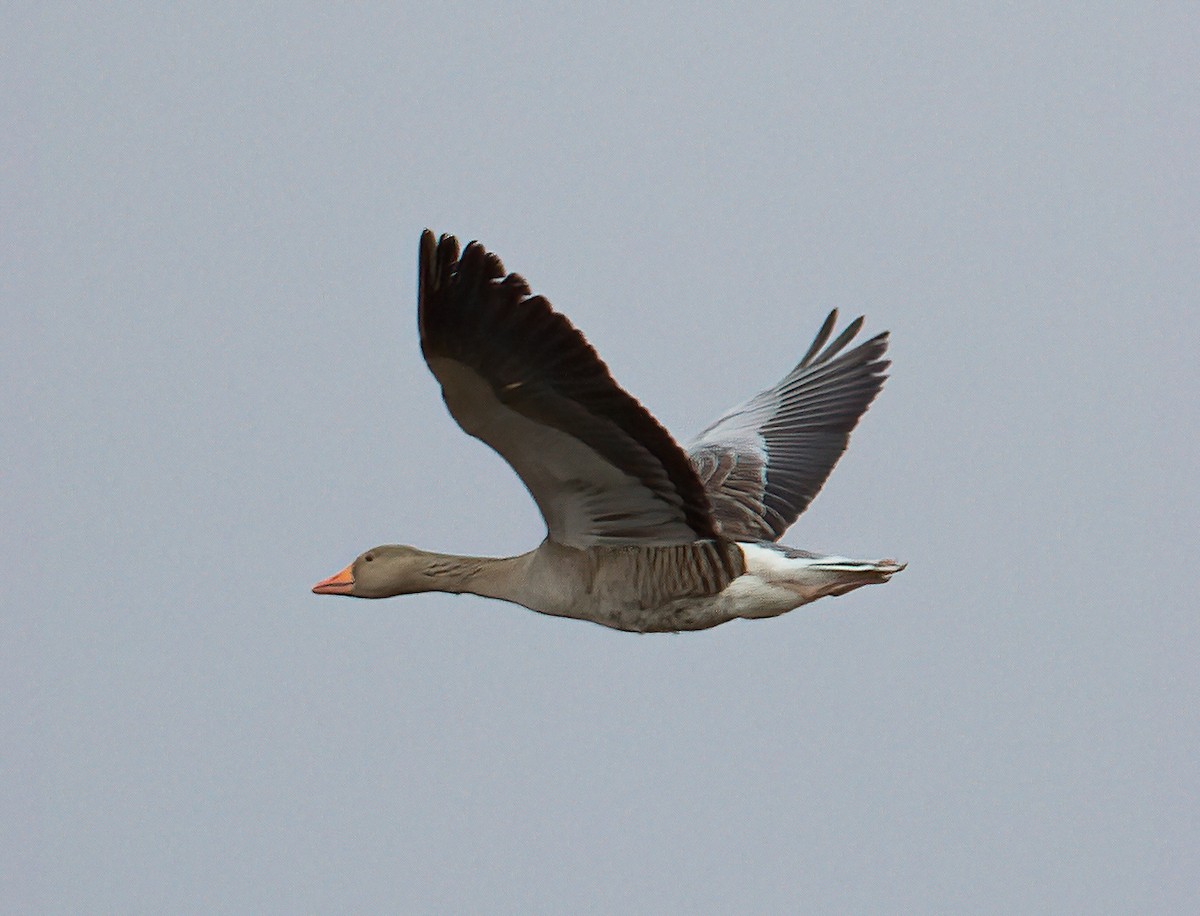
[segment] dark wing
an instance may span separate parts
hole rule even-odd
[[[608,369],[582,335],[541,296],[531,296],[528,284],[517,274],[506,275],[500,259],[472,241],[460,255],[457,239],[444,235],[438,240],[426,229],[421,238],[419,262],[419,328],[423,355],[442,387],[445,404],[464,431],[488,444],[514,468],[536,501],[554,541],[571,547],[685,544],[718,536],[706,493],[687,455],[656,420],[612,379]]]
[[[777,540],[814,498],[847,446],[850,433],[882,387],[889,362],[883,359],[888,337],[886,331],[844,354],[840,353],[861,329],[863,318],[856,319],[827,347],[837,319],[837,310],[830,313],[808,352],[796,367],[776,385],[725,414],[699,435],[688,451],[705,487],[722,535],[739,540]]]

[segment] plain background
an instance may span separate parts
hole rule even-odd
[[[751,6],[406,4],[124,4],[6,4],[2,34],[3,529],[3,907],[14,912],[872,912],[1196,912],[1200,870],[1196,556],[1200,219],[1200,17],[1191,4]],[[416,243],[423,226],[485,241],[588,334],[619,380],[682,438],[792,366],[831,306],[893,332],[893,375],[821,496],[783,540],[794,546],[910,561],[895,580],[777,618],[680,636],[632,636],[468,596],[358,602],[310,595],[310,585],[381,541],[468,553],[519,553],[541,539],[541,519],[509,468],[452,424],[417,350],[414,304]]]

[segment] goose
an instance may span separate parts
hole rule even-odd
[[[703,630],[732,620],[774,617],[810,602],[885,581],[907,565],[892,559],[865,561],[786,547],[776,542],[817,494],[847,445],[850,434],[883,385],[887,331],[846,351],[864,323],[860,316],[831,341],[839,313],[831,311],[801,361],[775,385],[720,416],[684,450],[646,409],[619,385],[585,337],[518,274],[506,272],[500,259],[474,240],[461,250],[456,237],[425,231],[420,238],[418,265],[418,320],[421,351],[459,427],[497,451],[521,478],[545,520],[547,535],[537,548],[516,556],[496,558],[435,553],[403,545],[378,545],[314,587],[312,592],[372,599],[426,592],[467,593],[510,602],[547,615],[578,619],[633,633]]]

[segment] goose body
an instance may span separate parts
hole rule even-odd
[[[859,317],[830,344],[838,313],[832,311],[802,361],[777,384],[721,416],[685,452],[640,404],[619,387],[584,337],[516,274],[507,274],[498,258],[473,241],[462,253],[455,238],[425,231],[420,244],[418,310],[422,351],[452,415],[466,432],[484,441],[509,462],[528,488],[547,525],[547,537],[534,551],[508,558],[466,557],[389,544],[365,552],[341,572],[313,586],[315,593],[377,598],[431,591],[469,593],[508,601],[545,614],[587,620],[621,630],[640,632],[698,630],[739,618],[773,617],[825,596],[888,580],[905,566],[893,560],[862,561],[787,548],[775,543],[814,497],[845,448],[850,433],[884,383],[886,332],[844,353],[863,323]]]

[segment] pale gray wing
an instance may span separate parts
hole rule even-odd
[[[460,426],[498,452],[519,475],[543,514],[551,540],[572,547],[688,544],[718,536],[705,491],[688,457],[660,424],[612,379],[608,369],[582,335],[542,297],[531,296],[527,283],[516,274],[506,275],[501,260],[473,241],[460,255],[457,240],[444,234],[437,242],[427,229],[421,239],[419,263],[419,327],[423,355],[442,387],[445,403]]]
[[[883,359],[888,339],[887,331],[845,353],[841,353],[862,327],[863,317],[856,319],[827,347],[838,317],[835,309],[829,316],[801,362],[777,384],[730,411],[704,430],[689,447],[690,456],[707,493],[722,535],[739,540],[777,540],[816,496],[846,447],[851,432],[882,387],[889,362]]]

